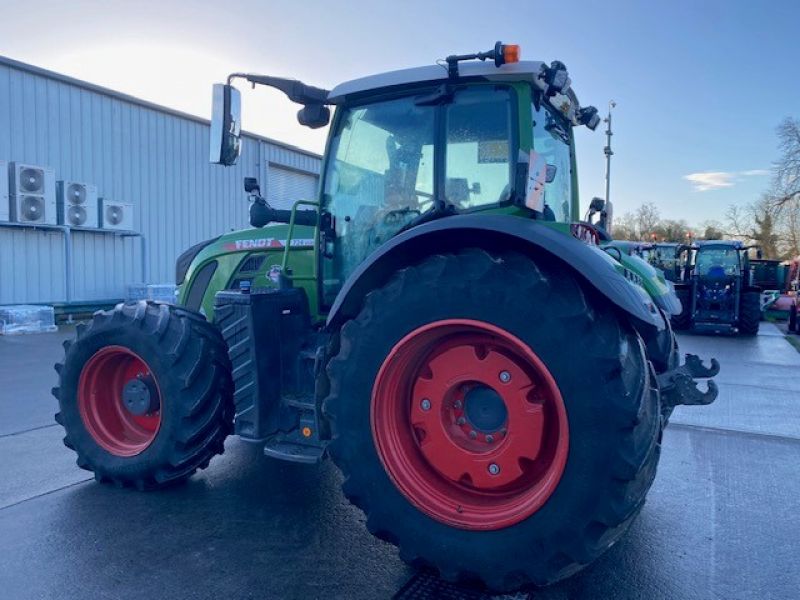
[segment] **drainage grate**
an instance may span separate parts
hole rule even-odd
[[[485,591],[453,584],[442,580],[432,573],[423,571],[416,574],[393,596],[393,600],[529,600],[532,596],[526,592],[519,592],[512,594],[493,595]]]

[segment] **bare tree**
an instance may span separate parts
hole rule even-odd
[[[638,235],[643,239],[649,239],[655,233],[660,221],[660,213],[657,207],[654,203],[650,202],[642,205],[636,210],[636,223]]]
[[[800,254],[800,199],[796,196],[784,203],[781,207],[780,216],[777,228],[779,239],[781,254],[786,258],[793,258]]]
[[[697,229],[698,237],[707,240],[720,240],[724,238],[725,234],[725,227],[719,221],[713,220],[707,220],[701,223],[700,223]]]
[[[672,220],[666,219],[659,222],[654,231],[656,235],[656,239],[660,241],[685,243],[689,241],[691,231],[688,224],[685,220]]]
[[[781,205],[800,195],[800,119],[787,117],[778,125],[777,132],[779,143],[778,145],[781,155],[774,165],[774,175],[773,184],[775,197],[774,201],[777,205]]]
[[[636,215],[630,212],[628,212],[619,217],[614,219],[612,235],[615,239],[624,240],[638,240],[637,222]]]
[[[734,205],[730,205],[725,214],[725,232],[727,236],[740,239],[748,237],[753,228],[752,211],[749,206]]]

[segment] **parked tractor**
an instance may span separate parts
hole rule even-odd
[[[684,309],[671,319],[674,329],[691,329],[720,333],[741,333],[745,335],[754,335],[758,333],[761,316],[761,288],[753,284],[749,252],[754,246],[746,246],[740,241],[715,240],[696,243],[682,248],[681,252],[686,253],[686,265],[685,278],[676,285],[676,292]]]
[[[599,235],[591,224],[579,223],[573,128],[599,124],[596,108],[580,106],[563,63],[519,62],[519,47],[498,43],[490,51],[452,56],[436,65],[387,73],[344,83],[328,91],[292,80],[238,73],[214,88],[211,161],[231,166],[239,157],[240,101],[233,79],[278,88],[302,107],[297,119],[311,128],[326,125],[334,108],[318,198],[299,200],[290,211],[269,207],[252,177],[245,182],[254,229],[227,234],[188,249],[177,261],[178,304],[130,303],[96,314],[67,346],[56,389],[66,445],[77,453],[77,462],[101,481],[150,490],[184,480],[219,454],[229,433],[262,446],[269,457],[314,464],[329,456],[343,472],[345,495],[364,512],[370,532],[400,547],[400,556],[412,565],[435,567],[446,579],[479,581],[495,591],[552,583],[588,565],[620,538],[640,510],[655,476],[665,418],[677,404],[708,404],[718,395],[713,380],[701,392],[694,379],[712,377],[720,367],[713,359],[708,369],[692,354],[680,366],[668,317],[680,307],[674,294],[636,264],[618,260],[597,246]]]
[[[669,242],[655,243],[648,253],[646,259],[655,267],[663,271],[665,277],[668,281],[677,282],[682,278],[682,272],[684,265],[681,261],[680,244]]]

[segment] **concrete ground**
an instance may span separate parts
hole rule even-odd
[[[49,392],[56,379],[51,365],[61,356],[61,342],[70,332],[0,339],[0,597],[19,599],[281,598],[390,598],[415,574],[400,561],[394,548],[368,535],[362,514],[347,503],[339,491],[340,477],[332,464],[315,467],[281,463],[262,457],[256,449],[231,438],[225,454],[184,486],[164,492],[140,493],[96,484],[74,464],[73,454],[61,445],[62,429],[52,423],[55,403]],[[529,593],[531,598],[797,598],[800,590],[800,512],[797,505],[800,494],[800,357],[774,325],[764,324],[757,338],[681,336],[682,349],[721,360],[720,397],[711,407],[678,408],[666,432],[658,475],[644,509],[627,536],[589,569],[559,585]]]

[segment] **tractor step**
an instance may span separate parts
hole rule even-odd
[[[325,446],[314,446],[296,443],[288,440],[280,439],[274,439],[266,442],[264,449],[264,454],[270,457],[293,462],[298,462],[308,464],[315,464],[321,462],[325,454]]]
[[[691,354],[686,354],[685,363],[674,369],[661,374],[657,377],[661,398],[662,406],[670,408],[679,405],[707,405],[712,403],[718,395],[718,387],[712,379],[707,380],[707,389],[704,393],[698,388],[695,379],[708,379],[718,374],[720,366],[717,360],[712,358],[710,367],[706,367],[698,356]]]

